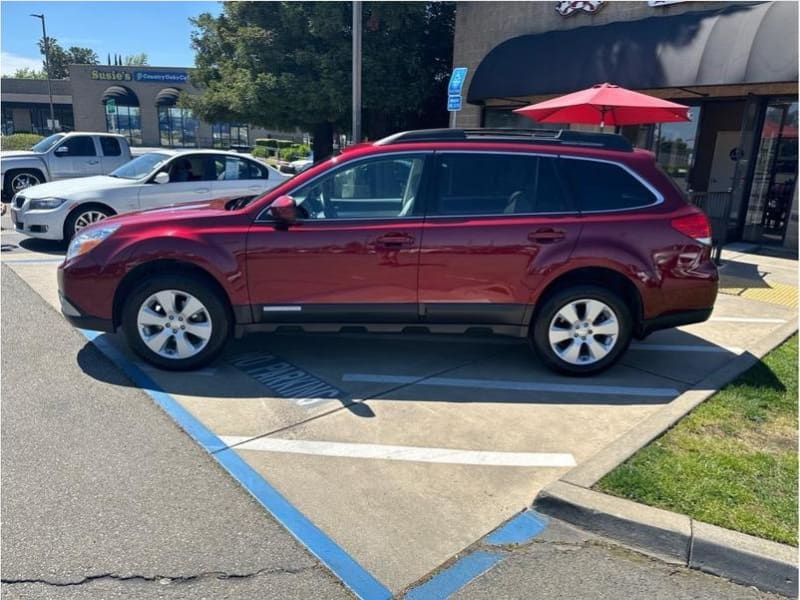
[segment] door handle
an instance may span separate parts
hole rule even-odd
[[[199,189],[195,189],[194,192],[199,193],[204,193],[208,192],[210,188],[197,188]]]
[[[550,228],[542,228],[528,234],[528,240],[537,243],[554,243],[562,240],[567,236],[563,230],[558,230]]]
[[[260,187],[262,186],[254,185],[253,186],[249,186],[249,188],[248,189],[252,191],[257,191],[263,188]]]
[[[89,163],[87,164],[91,165],[95,165],[99,164],[99,160],[92,160],[87,162]]]
[[[402,233],[389,233],[378,237],[376,240],[376,244],[385,248],[394,249],[410,246],[414,243],[415,239],[413,235]]]

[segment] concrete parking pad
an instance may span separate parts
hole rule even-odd
[[[633,345],[620,364],[602,375],[588,379],[557,376],[538,363],[525,343],[508,339],[413,335],[319,334],[286,333],[254,335],[230,343],[220,361],[194,373],[169,373],[144,365],[128,351],[121,335],[101,336],[137,365],[165,392],[232,448],[219,451],[239,455],[280,493],[393,592],[403,590],[529,504],[539,490],[632,429],[664,405],[794,316],[792,307],[731,295],[721,295],[709,322],[656,333]],[[12,251],[1,258],[49,303],[58,306],[55,278],[56,263],[50,254]],[[87,374],[103,378],[80,354],[75,358]],[[793,285],[784,268],[781,285]]]

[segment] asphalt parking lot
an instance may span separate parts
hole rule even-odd
[[[167,398],[173,419],[200,424],[200,442],[219,459],[235,455],[393,594],[403,591],[530,504],[538,491],[630,430],[753,343],[776,330],[797,313],[791,306],[721,293],[711,320],[705,323],[657,333],[633,346],[620,364],[600,376],[584,379],[561,377],[540,366],[525,343],[493,337],[480,338],[451,336],[282,333],[254,335],[231,343],[220,361],[196,373],[168,373],[146,366],[130,354],[121,335],[90,336],[87,347],[72,358],[86,374],[103,382],[109,375],[91,359],[90,344],[108,349],[135,367],[141,376],[121,385],[142,386]],[[4,232],[2,260],[51,305],[58,308],[55,272],[60,259],[57,246],[21,240],[14,232]]]

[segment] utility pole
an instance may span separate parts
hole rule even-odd
[[[31,14],[30,16],[40,19],[42,24],[43,39],[45,56],[45,67],[47,75],[49,102],[51,133],[55,133],[55,127],[54,110],[52,90],[49,56],[49,42],[46,31],[45,19],[45,15],[43,14]]]
[[[361,74],[362,52],[362,2],[358,0],[353,0],[353,7],[352,36],[352,143],[359,143],[361,140]]]

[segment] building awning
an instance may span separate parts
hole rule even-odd
[[[511,98],[571,92],[607,81],[631,89],[681,88],[697,86],[778,82],[798,82],[798,2],[778,2],[730,5],[723,9],[649,18],[517,37],[502,43],[489,52],[478,67],[472,79],[467,96],[467,102],[480,103],[491,98]]]
[[[180,95],[180,90],[173,88],[163,88],[156,96],[156,106],[175,106]]]
[[[102,96],[102,102],[105,103],[112,98],[117,105],[130,106],[139,106],[138,98],[134,92],[125,86],[109,86],[104,92]]]

